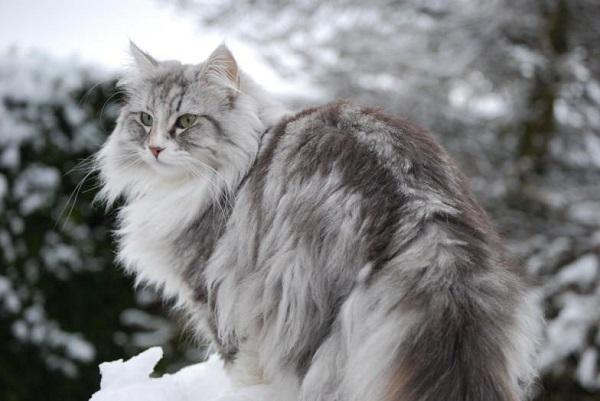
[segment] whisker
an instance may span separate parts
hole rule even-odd
[[[197,169],[190,160],[184,159],[187,165],[194,176],[198,178],[202,178],[206,179],[207,183],[211,185],[210,189],[214,198],[215,198],[216,204],[220,211],[223,217],[223,221],[227,221],[227,214],[223,206],[220,201],[219,197],[220,187],[216,183],[211,180],[209,176],[204,175],[199,171]],[[214,169],[210,169],[213,171],[214,173]]]
[[[99,86],[109,82],[114,78],[107,78],[107,79],[99,81],[87,90],[81,98],[79,102],[79,106],[82,106],[87,100],[93,91],[94,90]]]
[[[106,105],[114,98],[118,95],[120,95],[124,93],[121,89],[121,91],[117,90],[110,96],[109,96],[103,104],[103,105],[97,117],[100,119],[102,118]]]
[[[227,202],[227,206],[232,209],[234,204],[232,196],[233,196],[233,191],[229,182],[227,182],[220,173],[209,165],[199,160],[194,160],[199,163],[204,167],[208,169],[213,172],[217,179],[219,179],[223,182],[224,186],[224,192],[225,202]]]
[[[71,193],[64,206],[59,214],[55,223],[54,228],[56,229],[62,218],[66,210],[68,209],[68,212],[65,218],[61,229],[64,230],[77,201],[80,192],[83,185],[89,176],[96,172],[95,170],[90,170],[79,182]]]
[[[65,176],[70,174],[76,171],[84,171],[88,168],[93,168],[94,162],[95,154],[92,154],[82,159],[76,163],[77,164],[62,175]]]

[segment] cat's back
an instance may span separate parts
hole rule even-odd
[[[313,378],[322,374],[318,365],[313,376],[305,362],[327,353],[318,349],[336,328],[343,343],[354,336],[348,363],[351,367],[373,366],[397,353],[388,367],[392,382],[385,400],[409,399],[415,388],[427,399],[480,399],[482,394],[490,394],[489,400],[518,400],[517,382],[531,378],[531,362],[538,312],[531,301],[518,269],[506,261],[504,249],[487,217],[471,195],[466,181],[447,153],[422,128],[372,109],[340,102],[306,110],[285,119],[265,133],[258,158],[239,196],[239,238],[251,240],[240,250],[250,257],[242,270],[261,278],[240,304],[250,305],[257,296],[267,308],[258,315],[272,317],[260,323],[270,331],[268,339],[285,339],[287,353],[281,359],[294,362],[297,371]],[[374,399],[371,387],[352,387],[357,399]],[[337,351],[331,353],[332,373],[338,369]],[[361,375],[376,374],[379,380],[382,371],[361,371]]]
[[[419,235],[427,224],[437,225],[459,242],[469,244],[469,252],[475,258],[481,258],[490,246],[502,252],[486,215],[470,194],[466,181],[450,157],[426,131],[404,120],[392,117],[374,109],[341,102],[318,107],[307,109],[283,120],[267,132],[256,164],[251,175],[255,210],[263,210],[264,226],[282,227],[283,223],[291,225],[291,232],[324,249],[323,238],[332,237],[334,242],[353,244],[362,256],[359,260],[372,262],[376,266],[381,265],[396,253],[406,239]],[[344,232],[353,232],[350,237],[343,239]]]
[[[442,197],[448,199],[457,198],[469,204],[473,203],[464,177],[443,148],[425,130],[406,120],[388,115],[378,109],[356,105],[345,102],[337,102],[307,109],[285,119],[269,130],[265,136],[256,167],[258,175],[288,181],[298,179],[303,181],[332,175],[340,179],[340,183],[362,193],[374,185],[388,187],[387,196],[392,189],[405,195]]]

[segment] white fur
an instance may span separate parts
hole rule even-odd
[[[165,296],[191,308],[193,304],[191,290],[180,275],[182,266],[178,266],[169,242],[184,227],[188,226],[214,199],[215,195],[235,188],[253,163],[253,153],[241,152],[241,148],[258,151],[259,136],[286,112],[282,107],[272,100],[248,77],[240,72],[240,83],[234,109],[229,115],[229,119],[221,122],[224,131],[238,144],[240,149],[231,149],[220,155],[222,163],[217,172],[204,166],[208,163],[198,163],[192,172],[179,159],[185,157],[179,149],[170,149],[165,140],[167,126],[173,122],[173,117],[158,113],[155,117],[157,125],[149,141],[168,148],[160,154],[161,163],[157,162],[147,148],[131,149],[136,146],[128,139],[124,119],[127,105],[123,111],[113,132],[96,156],[96,160],[103,186],[97,198],[111,207],[122,196],[126,203],[119,212],[119,228],[116,233],[119,239],[118,259],[128,271],[135,274],[136,282],[151,285],[161,290]],[[138,66],[119,82],[124,87],[142,85],[143,78],[166,69],[179,66],[177,62],[161,62],[158,66],[154,65],[155,60],[132,44],[132,53]],[[145,100],[137,98],[137,93],[131,93],[133,103],[144,104]],[[191,65],[186,73],[191,74],[194,69]]]

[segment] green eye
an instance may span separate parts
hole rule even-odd
[[[153,121],[153,117],[147,113],[143,112],[141,112],[140,115],[140,120],[143,125],[148,127],[152,126]]]
[[[192,114],[185,114],[179,117],[178,117],[175,123],[176,127],[179,128],[185,129],[189,128],[196,122],[197,118],[197,116]]]

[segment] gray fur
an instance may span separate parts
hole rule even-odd
[[[243,146],[227,126],[228,117],[244,103],[243,89],[239,99],[229,86],[211,100],[200,100],[197,89],[203,73],[183,65],[129,86],[131,99],[149,99],[152,108],[167,107],[167,115],[182,111],[195,101],[208,103],[204,108],[195,106],[205,121],[199,126],[171,137],[187,152],[195,152],[218,172],[230,165],[223,155],[229,155],[240,167],[235,179],[213,192],[207,203],[190,212],[196,217],[166,237],[173,272],[181,278],[180,303],[196,328],[210,338],[241,383],[270,382],[291,399],[307,400],[466,401],[515,401],[523,399],[533,378],[532,361],[540,314],[519,272],[507,260],[504,248],[484,212],[472,198],[465,180],[445,151],[422,129],[372,109],[341,103],[308,109],[279,121],[276,125],[253,131],[257,141]],[[141,143],[139,127],[128,122],[132,142]],[[140,97],[142,89],[151,95]]]
[[[371,298],[389,305],[381,317],[389,320],[402,311],[421,315],[389,351],[398,356],[391,369],[400,369],[406,364],[406,388],[398,389],[397,400],[515,400],[522,391],[506,367],[505,347],[511,347],[511,334],[515,326],[517,304],[527,295],[521,277],[505,261],[504,252],[486,217],[470,195],[464,180],[446,154],[427,134],[403,121],[393,120],[377,112],[344,104],[335,104],[300,113],[272,129],[241,193],[229,229],[254,240],[253,256],[237,249],[225,238],[221,243],[231,255],[217,267],[220,271],[208,297],[215,300],[219,319],[219,301],[243,308],[262,323],[253,335],[270,343],[264,345],[278,369],[293,369],[301,380],[315,362],[314,358],[323,343],[332,338],[340,309],[352,292],[369,292]],[[233,280],[233,286],[242,290],[226,294],[236,299],[221,300],[218,293],[221,280]],[[366,265],[372,266],[362,285],[356,282],[359,272]],[[341,395],[321,394],[319,399],[335,399]],[[247,298],[243,292],[249,281],[253,284]],[[232,325],[234,321],[219,322],[220,327]],[[242,307],[248,301],[262,306]],[[239,212],[247,216],[237,221]],[[287,252],[283,260],[275,256]]]

